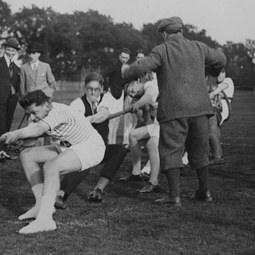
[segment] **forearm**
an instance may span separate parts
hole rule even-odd
[[[109,110],[107,109],[108,108],[103,107],[99,108],[99,111],[94,115],[93,115],[89,118],[91,123],[101,123],[105,121],[110,114]]]

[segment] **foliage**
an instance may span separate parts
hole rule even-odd
[[[163,41],[161,35],[157,30],[160,20],[154,23],[144,24],[143,29],[140,31],[134,28],[132,24],[124,23],[115,24],[110,16],[102,15],[98,11],[90,10],[86,12],[76,11],[71,14],[61,14],[56,12],[50,8],[40,8],[33,4],[31,8],[24,7],[19,12],[12,14],[8,4],[0,0],[0,34],[6,33],[10,36],[16,36],[24,48],[22,57],[25,61],[27,58],[24,54],[27,44],[32,41],[37,41],[42,44],[44,51],[43,59],[51,64],[54,73],[57,79],[80,79],[84,70],[103,70],[109,66],[112,62],[117,60],[118,54],[121,48],[126,47],[131,50],[131,63],[134,59],[137,49],[143,49],[147,55],[152,48]],[[250,39],[246,40],[245,44],[239,43],[228,42],[224,45],[221,45],[210,37],[204,29],[200,31],[194,26],[190,24],[185,24],[183,31],[185,37],[189,39],[201,41],[214,48],[222,48],[228,59],[228,63],[226,69],[228,75],[233,78],[237,87],[244,88],[251,88],[255,81],[254,69],[255,57],[255,41]]]

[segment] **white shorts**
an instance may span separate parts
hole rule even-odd
[[[160,127],[158,123],[154,123],[146,126],[149,134],[150,136],[151,137],[155,137],[159,138],[160,128]]]
[[[105,145],[103,140],[95,131],[85,143],[76,144],[69,147],[68,148],[64,146],[59,146],[60,152],[62,152],[68,149],[73,150],[77,155],[80,160],[82,166],[81,171],[82,171],[95,166],[99,164],[103,159],[105,152]]]

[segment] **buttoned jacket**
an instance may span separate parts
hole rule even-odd
[[[40,89],[41,90],[49,97],[53,97],[53,93],[55,89],[56,83],[50,67],[49,64],[39,61],[39,64],[36,70],[32,70],[31,64],[29,62],[23,65],[22,65],[20,73],[21,81],[21,91],[22,95],[29,92]]]
[[[148,57],[134,63],[125,71],[123,75],[127,82],[131,80],[136,79],[145,73],[151,71],[155,71],[157,75],[159,90],[158,122],[162,123],[171,120],[182,118],[200,116],[213,114],[213,113],[206,85],[204,72],[205,66],[209,66],[214,69],[220,70],[226,63],[226,59],[225,55],[218,51],[210,48],[202,42],[195,41],[191,41],[185,38],[180,33],[170,35],[165,42],[155,47],[151,52]]]
[[[10,73],[10,72],[5,59],[6,58],[2,57],[0,59],[0,104],[5,104],[9,97],[11,93],[11,83],[14,88],[16,93],[16,94],[20,93],[20,69],[14,62],[13,67],[13,74],[11,78]]]

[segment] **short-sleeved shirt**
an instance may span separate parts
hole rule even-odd
[[[45,133],[57,139],[64,141],[68,141],[72,145],[86,142],[95,132],[99,136],[100,136],[90,123],[88,119],[87,119],[79,112],[74,110],[70,107],[66,105],[58,103],[52,103],[52,108],[47,116],[42,120],[50,126],[50,130]]]

